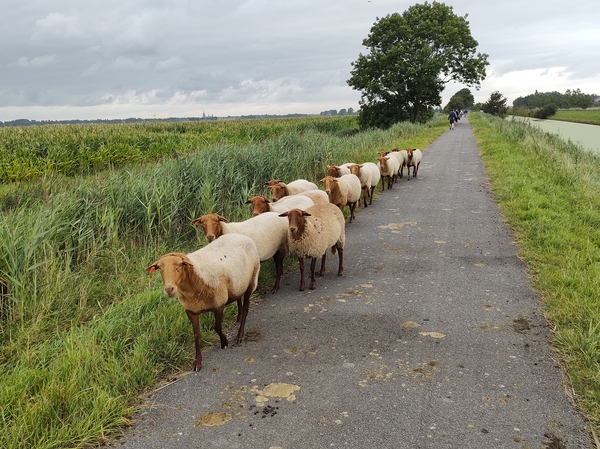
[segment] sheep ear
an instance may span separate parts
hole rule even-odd
[[[190,259],[186,256],[182,256],[181,259],[182,259],[180,263],[181,266],[190,267],[194,266],[193,265]]]
[[[244,204],[251,204],[252,202],[252,198],[247,200],[246,200]]]
[[[325,178],[322,179],[318,181],[321,185],[322,184],[324,183],[324,180]]]
[[[227,219],[219,215],[218,216],[218,220],[224,222],[226,222],[227,224],[228,220]]]
[[[311,214],[305,211],[302,211],[302,216],[309,217],[307,216],[311,216]]]
[[[150,274],[154,273],[158,268],[157,263],[156,261],[155,263],[145,269],[146,272]]]
[[[199,218],[194,219],[191,223],[192,225],[197,226],[202,223],[202,219],[201,217]]]
[[[288,217],[288,215],[289,215],[287,211],[285,212],[284,212],[278,215],[280,217]]]

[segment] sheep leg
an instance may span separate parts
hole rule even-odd
[[[324,276],[326,269],[325,264],[326,266],[326,255],[327,253],[325,252],[322,257],[321,261],[321,265],[319,273],[319,276]],[[316,258],[315,261],[316,263]]]
[[[250,303],[250,297],[252,292],[252,288],[250,285],[244,294],[243,309],[242,318],[240,323],[237,338],[235,342],[239,344],[243,342],[244,335],[245,331],[245,325]]]
[[[277,251],[273,257],[275,263],[276,271],[276,280],[272,290],[273,294],[278,292],[280,285],[280,280],[283,273],[283,264],[285,257],[283,251]]]
[[[420,162],[415,166],[417,167],[414,167],[413,173],[413,177],[416,177],[417,175],[418,167],[419,169]]]
[[[305,287],[304,274],[304,258],[300,257],[298,257],[300,273],[300,286],[299,291],[304,291]]]
[[[399,172],[399,178],[403,178],[403,172],[404,164],[401,164],[401,166]]]
[[[339,259],[338,272],[338,276],[342,276],[344,271],[343,262],[343,248],[341,245],[337,244],[336,245]]]
[[[410,180],[410,165],[408,165],[407,168],[407,180]],[[414,174],[414,169],[413,172]]]
[[[189,319],[193,329],[194,338],[195,346],[195,359],[193,363],[193,371],[198,371],[202,368],[202,364],[201,343],[201,335],[198,316],[199,315],[186,309],[186,313]]]
[[[226,349],[228,346],[228,340],[226,336],[222,330],[222,323],[223,317],[224,307],[222,307],[213,311],[215,320],[214,331],[219,335],[222,349]],[[242,311],[242,322],[244,318]]]
[[[369,188],[366,186],[364,186],[363,189],[363,203],[365,208],[368,207],[367,199],[368,197],[369,192]]]
[[[312,257],[311,259],[311,263],[310,268],[311,274],[310,289],[313,290],[316,288],[315,270],[316,264],[316,257]]]
[[[237,310],[238,312],[236,318],[236,322],[239,323],[241,319],[242,302],[241,299],[238,299],[237,302]]]
[[[357,204],[356,202],[349,204],[350,210],[350,221],[348,222],[352,223],[355,217],[355,211]]]
[[[370,199],[369,204],[372,205],[373,196],[375,188],[375,186],[372,186],[370,190],[370,194],[369,195]]]

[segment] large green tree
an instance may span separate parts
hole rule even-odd
[[[467,109],[472,107],[474,103],[474,98],[471,92],[468,88],[463,88],[454,94],[450,99],[444,110],[447,113],[452,110],[458,110]]]
[[[363,44],[370,51],[365,56],[361,53],[356,61],[352,63],[351,77],[347,82],[353,89],[361,91],[359,123],[363,127],[386,127],[396,122],[408,119],[413,122],[419,121],[424,112],[441,104],[441,94],[447,82],[454,81],[478,88],[485,77],[488,55],[476,52],[478,42],[472,37],[466,15],[462,17],[454,14],[451,7],[435,1],[431,3],[416,4],[408,8],[402,15],[395,13],[376,20]]]

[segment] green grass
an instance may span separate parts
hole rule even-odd
[[[143,269],[167,251],[192,251],[205,243],[200,231],[190,224],[192,219],[209,212],[217,212],[233,221],[248,218],[250,209],[242,204],[248,197],[265,192],[264,181],[276,177],[287,181],[299,178],[318,180],[326,173],[326,165],[375,160],[377,150],[411,146],[424,148],[446,130],[446,120],[441,116],[426,125],[399,124],[386,131],[347,132],[343,121],[337,124],[325,121],[316,127],[300,119],[286,130],[269,130],[272,121],[251,121],[247,130],[235,123],[214,137],[214,143],[169,156],[163,155],[158,162],[129,162],[123,169],[83,170],[84,176],[73,176],[51,169],[27,180],[2,186],[0,209],[0,445],[3,449],[80,447],[99,443],[120,431],[140,403],[141,393],[168,377],[190,370],[193,350],[192,330],[179,303],[163,296],[160,276],[148,276]],[[269,290],[273,281],[273,264],[269,260],[261,265],[260,292]],[[212,316],[202,315],[203,344],[213,343]],[[232,135],[249,136],[253,129],[263,129],[264,137],[231,141]],[[172,129],[161,128],[167,142],[183,129],[174,124]],[[236,314],[235,306],[227,307],[227,325],[231,324]],[[83,131],[77,126],[59,131],[76,135]],[[114,129],[101,132],[115,135],[124,130],[119,124]],[[40,135],[57,131],[39,129]],[[252,299],[259,302],[260,291]]]
[[[519,255],[525,262],[530,272],[534,290],[540,293],[545,314],[553,330],[553,345],[574,389],[578,405],[599,434],[600,428],[600,208],[600,158],[552,135],[517,122],[505,121],[482,114],[472,114],[470,119],[496,197],[509,226],[514,229],[520,249]]]
[[[600,125],[600,109],[592,109],[588,110],[560,110],[554,115],[549,119],[566,121],[596,125]]]

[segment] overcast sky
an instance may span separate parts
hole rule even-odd
[[[367,49],[361,45],[377,18],[404,11],[417,2],[401,0],[220,0],[0,0],[0,121],[22,118],[42,120],[145,117],[150,118],[267,114],[314,113],[332,109],[359,108],[360,93],[347,86],[352,62]],[[503,92],[510,106],[515,98],[532,93],[580,88],[585,93],[600,95],[600,29],[598,0],[559,1],[555,0],[457,0],[444,2],[459,16],[467,15],[472,35],[479,43],[478,51],[489,55],[490,65],[480,90],[471,89],[476,101],[485,102],[493,90]],[[464,86],[449,84],[443,94],[443,103]]]

